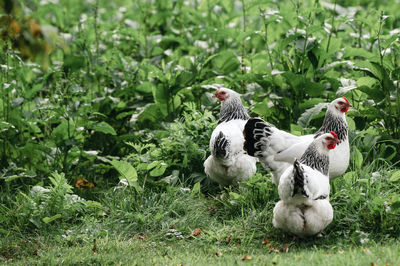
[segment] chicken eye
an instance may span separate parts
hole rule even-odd
[[[225,92],[221,92],[222,95],[223,93],[223,95],[227,93]]]

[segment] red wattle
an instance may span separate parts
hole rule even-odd
[[[330,144],[327,146],[329,150],[330,149],[334,149],[336,146],[335,142],[334,144]]]
[[[341,111],[341,112],[346,113],[349,109],[349,107],[344,107],[346,108],[342,108]]]

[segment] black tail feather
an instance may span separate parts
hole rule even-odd
[[[298,193],[301,192],[301,194],[307,197],[309,196],[305,190],[304,185],[305,179],[304,174],[304,170],[300,163],[300,161],[296,159],[294,163],[293,173],[294,179],[294,187],[292,193],[292,197]]]
[[[272,134],[271,127],[268,123],[259,118],[250,118],[245,125],[243,133],[245,140],[243,148],[250,156],[256,156],[255,154],[263,149],[264,143],[260,142],[261,138],[270,136]]]
[[[216,138],[214,144],[213,151],[213,155],[217,157],[224,158],[228,157],[229,153],[228,148],[229,150],[229,142],[226,138],[222,131],[221,131]]]

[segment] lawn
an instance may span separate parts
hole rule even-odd
[[[0,80],[2,87],[0,94],[0,263],[23,265],[96,264],[167,264],[230,265],[235,264],[400,265],[400,174],[399,163],[400,113],[400,10],[396,0],[380,1],[231,1],[223,0],[163,1],[37,0],[23,1],[0,0]],[[218,120],[220,105],[212,96],[219,84],[239,92],[244,105],[252,117],[260,117],[279,128],[297,135],[313,133],[322,124],[327,102],[344,95],[353,106],[346,115],[349,128],[351,159],[346,174],[332,181],[330,199],[334,212],[333,222],[322,232],[322,237],[297,238],[272,227],[272,211],[279,198],[276,186],[267,172],[259,164],[257,174],[237,187],[221,189],[205,176],[203,163],[209,154],[209,140]]]

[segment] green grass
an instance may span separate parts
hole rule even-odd
[[[80,214],[73,220],[65,221],[58,219],[44,225],[39,229],[21,224],[23,220],[16,216],[11,220],[14,224],[8,233],[3,232],[0,253],[2,262],[21,264],[95,264],[192,264],[214,264],[229,265],[242,262],[242,257],[246,254],[252,257],[251,263],[262,264],[275,262],[281,264],[302,263],[337,265],[359,265],[373,263],[395,265],[400,261],[399,229],[398,225],[399,211],[391,202],[392,196],[399,193],[399,187],[388,182],[392,172],[380,167],[380,180],[370,184],[346,176],[334,181],[336,190],[331,196],[331,201],[334,208],[334,220],[323,232],[323,236],[298,239],[272,227],[272,210],[278,198],[275,186],[267,176],[259,174],[241,185],[238,190],[204,195],[197,187],[192,189],[184,188],[180,185],[154,189],[146,189],[139,195],[134,188],[124,187],[103,191],[96,195],[91,195],[98,199],[102,207],[96,211]],[[190,237],[195,228],[201,228],[201,234],[195,237]],[[23,205],[23,201],[14,203],[14,207]],[[390,210],[386,210],[382,202],[392,207]],[[289,246],[288,252],[283,251],[285,244]],[[268,242],[262,245],[266,237]],[[356,173],[361,176],[361,170]]]
[[[354,246],[343,248],[322,249],[316,246],[307,249],[289,248],[288,253],[282,252],[278,253],[271,251],[260,243],[247,245],[205,244],[201,238],[191,240],[169,241],[154,241],[150,238],[143,241],[134,238],[128,239],[103,238],[96,240],[96,250],[93,243],[84,244],[71,247],[65,246],[41,246],[39,250],[32,251],[37,254],[24,260],[9,261],[10,264],[37,265],[91,265],[95,264],[104,265],[191,265],[234,265],[239,264],[272,265],[303,265],[307,264],[314,265],[398,265],[400,261],[400,242],[395,242],[384,244],[371,244],[363,246]],[[243,261],[246,254],[248,259]]]

